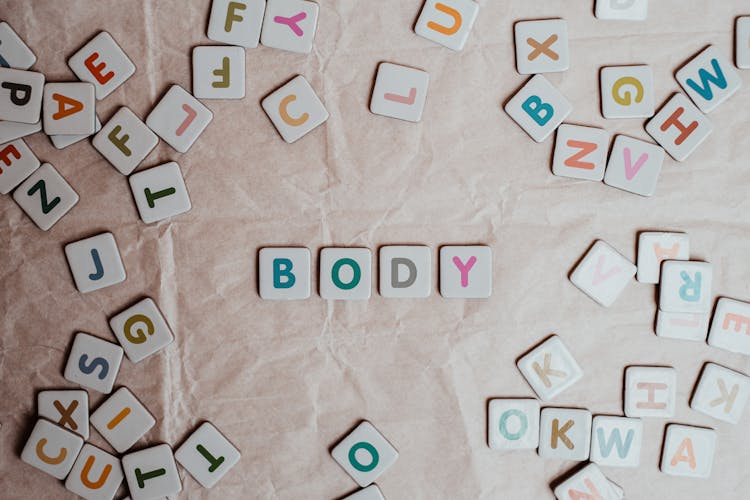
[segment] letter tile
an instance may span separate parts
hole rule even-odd
[[[548,401],[554,398],[582,378],[583,373],[580,367],[562,341],[560,337],[553,335],[544,341],[518,360],[517,365],[522,374],[532,388],[542,401]]]
[[[676,386],[676,371],[673,367],[630,366],[625,369],[625,387],[624,410],[625,415],[629,417],[649,417],[664,418],[673,417],[675,412]]]
[[[652,196],[655,192],[665,155],[664,151],[661,147],[647,142],[621,135],[617,135],[611,151],[604,179],[605,184],[643,196]]]
[[[493,274],[492,251],[489,246],[479,245],[456,246],[448,245],[440,247],[440,267],[439,271],[440,283],[440,295],[446,298],[489,298],[492,293]]]
[[[602,109],[602,115],[607,119],[620,118],[647,118],[653,116],[655,111],[653,73],[651,67],[646,65],[635,65],[633,66],[613,66],[601,68],[600,77],[600,86]]]
[[[665,312],[657,309],[656,335],[660,337],[667,338],[705,342],[708,332],[709,314]]]
[[[65,488],[83,498],[89,500],[112,500],[116,494],[123,480],[123,475],[120,460],[116,457],[86,442],[83,447],[65,483]]]
[[[385,498],[377,485],[373,484],[354,493],[342,499],[343,500],[385,500]]]
[[[425,105],[429,83],[429,74],[423,71],[405,66],[388,63],[379,63],[375,84],[370,103],[370,111],[375,114],[399,119],[412,122],[420,122]]]
[[[22,139],[17,139],[12,142],[0,145],[0,194],[8,194],[23,181],[39,168],[40,164],[39,160]]]
[[[275,247],[268,247],[260,249],[258,262],[259,282],[259,290],[261,298],[265,300],[293,300],[309,298],[311,293],[311,257],[309,248]]]
[[[155,425],[156,420],[141,402],[125,387],[121,387],[102,403],[91,416],[91,424],[108,443],[119,453],[123,453],[129,449]]]
[[[136,67],[110,34],[103,30],[87,43],[68,60],[68,65],[76,76],[82,81],[92,83],[95,88],[96,99],[100,100],[105,98],[126,81],[135,73]]]
[[[712,301],[712,264],[704,262],[692,261],[667,260],[662,263],[660,287],[659,309],[666,312],[694,313],[705,314],[710,312]]]
[[[675,76],[678,82],[687,94],[703,113],[708,113],[712,111],[738,91],[742,84],[742,80],[729,61],[719,50],[716,46],[712,45],[705,49],[676,72]]]
[[[76,333],[64,373],[64,377],[71,382],[96,391],[107,394],[111,392],[113,386],[119,370],[123,354],[123,349],[115,344],[84,333]]]
[[[604,177],[606,163],[609,146],[610,136],[608,132],[600,128],[565,124],[561,124],[557,131],[552,166],[553,174],[558,176],[596,181],[601,181]]]
[[[64,479],[70,471],[85,440],[79,435],[43,419],[38,419],[21,453],[21,460],[26,463],[58,479]]]
[[[122,457],[122,465],[129,491],[133,500],[149,500],[159,497],[175,495],[182,490],[182,485],[171,448],[166,444],[160,444],[131,453]]]
[[[592,415],[590,411],[583,409],[555,408],[550,407],[541,409],[539,446],[538,451],[539,456],[545,459],[560,459],[578,461],[584,461],[589,458],[592,423]]]
[[[205,488],[211,488],[228,472],[239,462],[241,456],[239,450],[233,445],[209,422],[205,422],[195,431],[188,438],[175,452],[175,459],[187,470],[189,474]]]
[[[750,377],[744,374],[714,363],[707,363],[704,367],[690,402],[691,408],[714,418],[734,424],[739,422],[750,398]]]
[[[94,115],[95,123],[94,132],[91,134],[61,134],[48,136],[49,138],[55,148],[61,150],[81,141],[100,131],[102,126],[98,116]]]
[[[569,69],[570,59],[569,53],[567,21],[560,19],[548,19],[516,22],[514,26],[516,63],[518,74],[533,74],[565,71]]]
[[[173,84],[147,117],[146,125],[160,137],[178,152],[184,153],[188,151],[212,120],[214,115],[210,110],[194,97],[178,85]]]
[[[136,363],[161,350],[173,342],[174,337],[166,321],[153,300],[149,298],[145,298],[111,318],[109,324],[115,336],[131,362]]]
[[[602,306],[607,307],[611,306],[632,279],[636,272],[636,266],[605,242],[601,240],[597,240],[575,269],[570,276],[570,280],[575,286]]]
[[[648,12],[648,0],[596,0],[595,15],[598,19],[608,20],[646,21]]]
[[[262,106],[265,112],[283,139],[288,143],[293,143],[326,121],[330,117],[328,112],[308,82],[303,76],[299,75],[282,86],[263,99]]]
[[[404,246],[384,246],[379,249],[379,290],[381,296],[391,298],[426,298],[430,296],[432,289],[431,249],[427,246],[408,245]]]
[[[142,220],[148,224],[172,217],[189,211],[192,207],[188,192],[178,164],[174,162],[169,162],[164,164],[141,171],[131,175],[128,179],[138,211]]]
[[[95,94],[94,87],[91,83],[69,82],[60,83],[46,83],[44,87],[43,104],[43,120],[44,132],[49,135],[89,135],[94,133],[96,120],[95,107]]]
[[[737,18],[735,29],[735,48],[736,66],[741,69],[750,69],[750,16],[742,16]]]
[[[479,5],[473,0],[426,0],[414,29],[415,33],[420,36],[444,46],[455,51],[461,51],[466,43],[479,10]]]
[[[87,390],[47,390],[38,392],[37,401],[38,416],[76,433],[82,436],[85,441],[89,439],[89,400]]]
[[[523,449],[536,449],[539,445],[540,403],[535,399],[521,399],[499,398],[490,400],[488,415],[488,444],[491,449],[503,451]]]
[[[573,474],[555,487],[554,492],[556,499],[561,500],[619,500],[623,498],[615,488],[613,483],[606,478],[597,465],[593,463],[589,463],[584,467]]]
[[[5,22],[0,22],[0,66],[23,70],[29,69],[36,61],[36,56],[9,24]]]
[[[158,137],[153,133],[139,117],[128,108],[123,105],[92,140],[93,147],[113,166],[124,175],[130,175],[157,145],[159,141]]]
[[[78,203],[80,197],[50,163],[44,163],[23,182],[13,193],[13,197],[16,202],[40,229],[47,231]]]
[[[750,303],[723,297],[718,300],[708,337],[708,344],[732,352],[750,355]]]
[[[245,97],[245,50],[241,47],[211,46],[199,46],[192,49],[192,68],[193,94],[200,99],[240,99]]]
[[[319,8],[317,3],[305,0],[268,0],[266,7],[261,34],[261,43],[266,46],[298,53],[311,53],[317,25]]]
[[[117,284],[126,280],[126,274],[115,239],[112,233],[107,232],[67,244],[65,250],[66,257],[77,288],[82,293],[87,293]]]
[[[593,418],[592,428],[591,461],[603,466],[624,467],[638,467],[640,463],[640,457],[642,445],[643,429],[643,424],[640,419],[623,417],[598,415]]]
[[[677,161],[685,161],[713,131],[713,125],[706,116],[701,113],[683,94],[675,93],[670,99],[646,125],[647,132]]]
[[[713,429],[675,424],[670,424],[666,428],[660,468],[662,472],[668,475],[701,478],[708,478],[711,473],[715,450],[716,433]]]
[[[41,120],[42,100],[45,84],[45,76],[41,73],[0,67],[0,120],[33,124]]]
[[[321,298],[328,300],[368,300],[371,295],[372,258],[371,251],[366,248],[333,248],[325,248],[320,251],[320,271],[319,284]]]
[[[0,143],[4,143],[8,142],[31,135],[42,130],[42,123],[40,118],[36,123],[31,124],[8,121],[0,121]]]
[[[638,246],[637,271],[636,279],[642,283],[657,284],[660,280],[661,263],[665,260],[689,260],[690,252],[689,236],[684,233],[662,232],[643,232],[639,233]]]
[[[254,48],[258,46],[261,34],[261,30],[266,4],[265,0],[213,0],[207,34],[208,38],[215,41],[247,48]]]
[[[370,422],[365,421],[360,424],[347,436],[332,449],[331,454],[335,461],[362,487],[366,487],[372,483],[394,464],[398,457],[398,452]]]
[[[572,111],[572,104],[542,75],[536,75],[529,80],[507,103],[504,108],[507,114],[536,142],[543,142],[565,119]]]

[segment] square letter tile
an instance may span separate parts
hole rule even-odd
[[[601,68],[600,77],[600,85],[602,108],[602,113],[605,118],[647,118],[653,116],[655,110],[653,73],[651,67],[646,65],[636,65],[632,66],[614,66]]]
[[[311,53],[317,25],[319,7],[315,2],[303,0],[268,0],[261,33],[261,43],[266,46],[298,53]]]
[[[241,47],[211,46],[198,46],[193,49],[192,60],[193,94],[200,99],[242,99],[245,95],[245,50]]]
[[[591,461],[603,466],[628,467],[635,467],[639,465],[642,445],[643,427],[642,420],[634,418],[598,415],[593,418],[592,430]]]
[[[91,416],[91,424],[118,453],[123,453],[133,446],[156,422],[154,418],[140,401],[125,387],[121,387],[110,396],[107,400],[103,402]]]
[[[329,119],[329,114],[320,100],[306,79],[301,75],[294,78],[262,100],[262,107],[283,139],[288,143],[293,143]]]
[[[569,67],[570,59],[569,55],[567,21],[560,19],[518,21],[514,26],[517,70],[521,74],[533,74],[566,71]]]
[[[676,371],[673,367],[630,366],[625,369],[625,389],[624,412],[627,417],[650,417],[665,418],[674,417],[676,392]]]
[[[41,116],[42,100],[45,83],[45,76],[41,73],[0,67],[0,120],[33,124],[39,121]]]
[[[665,260],[689,260],[690,251],[689,236],[684,233],[656,232],[640,232],[638,241],[637,280],[642,283],[657,284],[660,280],[661,263]]]
[[[478,13],[479,5],[473,0],[426,0],[414,29],[416,34],[458,52],[463,49]]]
[[[739,90],[742,85],[742,80],[729,61],[715,46],[711,45],[704,50],[676,72],[675,77],[684,90],[703,113],[709,113]]]
[[[608,185],[643,196],[650,196],[654,194],[665,155],[664,150],[656,145],[622,135],[617,135],[611,151],[604,182]]]
[[[572,111],[572,104],[542,75],[535,75],[508,101],[504,108],[507,114],[536,142],[543,142],[565,119]]]
[[[0,143],[4,143],[33,134],[40,131],[42,128],[41,118],[35,123],[31,124],[7,121],[0,121]]]
[[[446,298],[490,298],[492,291],[492,276],[493,272],[492,253],[490,246],[476,245],[469,246],[441,246],[440,251],[440,294]]]
[[[153,300],[149,298],[145,298],[137,303],[111,318],[109,324],[115,336],[131,362],[136,363],[161,350],[173,342],[174,337],[168,325]]]
[[[128,179],[140,217],[147,224],[155,222],[187,212],[192,207],[187,189],[178,164],[173,161],[132,174]]]
[[[622,498],[614,488],[614,484],[606,478],[597,465],[593,463],[589,463],[584,467],[559,484],[554,490],[555,497],[559,500],[582,500],[586,499],[607,500],[618,500]]]
[[[34,222],[39,228],[45,231],[49,229],[80,201],[78,195],[59,173],[48,163],[44,163],[21,184],[13,194],[14,200]]]
[[[123,105],[92,140],[93,147],[121,173],[126,176],[132,173],[145,158],[158,144],[158,137],[146,125],[143,121],[128,108]]]
[[[737,353],[750,355],[750,303],[723,297],[718,300],[711,326],[708,339],[709,345]]]
[[[47,390],[38,392],[37,401],[38,415],[82,436],[85,441],[89,439],[89,400],[87,390]]]
[[[94,131],[90,134],[61,134],[48,136],[49,138],[55,148],[59,150],[64,149],[89,137],[100,130],[101,130],[101,123],[98,116],[94,115],[95,123]]]
[[[39,160],[22,139],[16,139],[15,141],[0,145],[0,194],[7,194],[11,191],[36,170],[40,165]]]
[[[565,177],[597,181],[601,181],[604,176],[610,137],[605,130],[598,128],[566,124],[562,124],[557,130],[552,168],[554,175]]]
[[[674,424],[669,424],[666,430],[660,469],[664,473],[669,475],[702,478],[708,478],[711,473],[715,449],[716,434],[713,429]]]
[[[542,408],[540,420],[539,456],[545,459],[560,459],[578,461],[588,460],[590,449],[590,443],[592,423],[592,414],[588,410],[580,409],[554,408]]]
[[[540,408],[539,401],[535,399],[510,399],[501,398],[489,400],[488,428],[488,443],[490,448],[503,451],[523,449],[536,449],[539,444],[539,430]]]
[[[341,500],[385,500],[385,498],[380,490],[378,486],[373,484],[350,495]]]
[[[413,245],[399,246],[382,246],[379,251],[379,288],[381,296],[391,298],[426,298],[430,296],[432,289],[432,278],[431,251],[429,247]]]
[[[260,295],[263,300],[292,300],[309,298],[311,293],[311,257],[309,248],[295,248],[267,247],[260,250],[258,269],[259,275]]]
[[[695,150],[713,131],[713,125],[706,116],[701,113],[683,94],[675,93],[670,99],[646,125],[647,132],[677,161],[685,161]]]
[[[708,332],[709,314],[685,313],[666,312],[659,310],[657,311],[656,332],[657,336],[667,338],[705,342]]]
[[[370,104],[371,113],[412,122],[420,122],[426,101],[429,82],[429,74],[423,71],[405,66],[380,62]]]
[[[30,465],[58,479],[64,479],[69,473],[84,442],[81,436],[40,418],[34,427],[30,436],[21,454],[21,460]]]
[[[166,443],[137,451],[126,455],[122,457],[122,465],[129,491],[133,500],[147,500],[179,493],[182,489],[182,485],[171,448]]]
[[[663,262],[661,274],[659,308],[663,311],[669,312],[698,313],[702,314],[710,312],[712,299],[711,295],[712,281],[712,264],[705,262],[670,260]]]
[[[713,363],[707,363],[703,370],[690,403],[691,408],[714,418],[734,424],[738,424],[750,397],[750,378],[746,375]]]
[[[750,16],[737,17],[735,32],[735,44],[736,66],[741,69],[750,69]]]
[[[213,119],[213,113],[194,97],[178,85],[172,85],[165,95],[153,109],[146,119],[147,126],[172,147],[179,152],[183,153],[187,152],[208,125]]]
[[[371,294],[372,258],[371,251],[366,248],[325,248],[320,251],[320,271],[319,284],[321,298],[328,300],[369,300]]]
[[[81,81],[94,84],[96,99],[100,100],[105,98],[128,79],[136,70],[135,66],[125,53],[109,33],[102,31],[85,45],[68,60],[68,65],[74,73]]]
[[[123,282],[126,278],[126,274],[114,236],[110,233],[101,233],[101,234],[74,242],[66,245],[65,250],[66,257],[77,288],[80,292],[85,293],[93,291]]]
[[[596,0],[595,14],[597,18],[605,20],[619,20],[642,21],[646,20],[648,12],[648,0]]]
[[[563,343],[560,337],[553,335],[518,360],[517,365],[522,374],[532,388],[542,401],[549,401],[581,379],[583,372],[571,354]]]
[[[333,449],[331,454],[334,459],[362,488],[369,485],[394,464],[398,457],[398,452],[371,423],[364,421],[358,426]]]
[[[0,66],[23,70],[28,70],[36,61],[36,56],[15,31],[5,21],[0,24]]]
[[[96,391],[107,394],[111,392],[120,367],[123,351],[121,347],[115,344],[84,333],[77,333],[74,340],[64,373],[64,377],[71,382]]]
[[[209,39],[227,44],[250,48],[256,48],[259,42],[264,13],[266,5],[265,0],[213,0],[207,34]]]
[[[636,267],[607,243],[598,239],[575,269],[570,276],[570,280],[575,286],[602,306],[608,307],[612,305],[636,273]]]
[[[95,98],[94,87],[91,83],[69,82],[60,83],[46,83],[44,87],[43,108],[43,118],[44,132],[49,135],[79,135],[92,134],[95,129]]]
[[[122,467],[118,458],[90,444],[86,443],[83,447],[65,483],[65,488],[79,496],[88,500],[109,500],[113,499],[123,480]]]
[[[211,423],[205,422],[185,441],[175,453],[175,459],[205,488],[212,488],[240,459],[240,452]]]

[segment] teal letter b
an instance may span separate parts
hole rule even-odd
[[[521,107],[539,126],[543,126],[547,124],[554,114],[554,109],[552,105],[543,102],[539,96],[533,95],[524,101]]]
[[[291,260],[286,258],[277,258],[273,260],[273,287],[279,289],[286,289],[291,288],[295,285],[296,279],[295,275],[291,271],[293,267],[293,264]]]

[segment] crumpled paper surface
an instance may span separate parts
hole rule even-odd
[[[515,72],[512,26],[518,20],[561,16],[569,20],[571,69],[548,77],[575,106],[569,121],[647,139],[642,120],[603,120],[599,111],[598,71],[601,66],[644,63],[654,67],[657,105],[679,88],[672,72],[709,43],[732,55],[734,17],[750,13],[744,2],[654,1],[647,22],[604,22],[593,17],[593,1],[484,1],[464,52],[455,53],[414,35],[412,28],[421,7],[420,0],[365,2],[323,0],[313,53],[302,56],[263,47],[247,51],[247,97],[240,101],[205,101],[216,117],[188,154],[179,154],[162,142],[140,168],[176,159],[182,169],[194,208],[189,213],[149,226],[140,221],[126,180],[85,141],[58,152],[41,133],[27,139],[40,160],[52,162],[82,197],[78,205],[47,233],[39,231],[8,195],[0,198],[0,472],[0,497],[14,499],[70,497],[60,482],[22,463],[18,456],[34,422],[38,390],[71,387],[61,376],[74,332],[84,331],[115,341],[106,320],[142,296],[154,297],[177,336],[174,345],[136,366],[124,359],[116,384],[128,386],[159,420],[138,447],[163,441],[177,447],[203,419],[215,423],[243,453],[240,463],[212,490],[204,490],[182,470],[183,498],[336,499],[357,487],[329,455],[329,449],[362,419],[370,419],[400,451],[399,461],[377,481],[388,499],[551,499],[549,484],[576,464],[542,460],[533,451],[501,455],[486,446],[486,408],[489,397],[534,395],[514,365],[517,357],[551,333],[559,333],[583,368],[585,378],[557,398],[553,405],[587,407],[595,413],[621,414],[624,366],[631,364],[666,364],[679,371],[676,422],[710,426],[719,432],[714,469],[710,480],[675,479],[658,471],[665,420],[646,419],[641,466],[635,470],[607,468],[605,474],[625,488],[626,498],[741,499],[750,488],[749,412],[737,426],[719,422],[689,409],[688,400],[702,364],[710,360],[748,373],[749,360],[702,344],[658,339],[654,334],[655,287],[633,282],[609,310],[598,306],[570,284],[566,274],[596,238],[604,239],[634,260],[637,230],[688,231],[694,257],[713,261],[715,294],[750,299],[748,164],[750,73],[741,73],[746,87],[710,115],[716,131],[685,164],[667,159],[654,198],[643,198],[596,183],[555,178],[549,170],[553,140],[536,145],[500,109],[526,78]],[[210,2],[173,0],[1,0],[0,13],[38,54],[37,68],[51,81],[75,80],[65,60],[100,30],[108,30],[138,67],[134,77],[96,106],[103,123],[123,104],[144,118],[172,82],[191,90],[191,48],[212,42],[205,37]],[[293,303],[262,301],[257,294],[256,255],[264,245],[303,245],[316,252],[326,245],[377,247],[401,243],[447,244],[480,243],[493,247],[494,292],[490,300],[446,300],[436,292],[427,300],[372,299],[365,302],[325,302],[319,296]],[[307,77],[331,114],[329,121],[294,145],[284,144],[261,109],[260,99],[298,73]],[[431,80],[423,121],[416,125],[370,114],[368,105],[377,64],[384,60],[428,70]],[[128,275],[125,283],[83,296],[75,289],[63,252],[63,244],[107,230],[115,233]],[[104,396],[91,392],[91,407],[96,408]],[[93,430],[91,442],[110,449]]]

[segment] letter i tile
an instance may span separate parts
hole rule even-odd
[[[237,464],[241,456],[239,450],[230,443],[211,423],[205,422],[182,444],[175,453],[176,460],[205,488],[211,488],[232,468]]]
[[[155,425],[156,421],[143,404],[125,387],[121,387],[110,396],[107,400],[103,402],[91,416],[91,424],[118,453],[123,453],[131,447],[149,430]]]

